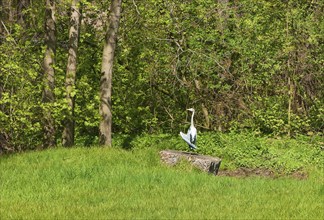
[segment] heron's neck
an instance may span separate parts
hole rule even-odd
[[[194,110],[192,113],[191,120],[191,124],[193,127],[194,123],[194,112],[195,114]]]

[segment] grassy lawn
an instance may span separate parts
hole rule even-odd
[[[0,157],[1,168],[0,173],[0,219],[129,219],[139,218],[152,219],[162,218],[173,219],[213,219],[217,218],[262,219],[278,218],[283,219],[324,219],[324,178],[322,169],[309,167],[309,179],[300,180],[284,177],[274,179],[257,177],[238,178],[223,176],[213,176],[201,173],[184,164],[174,168],[170,168],[160,163],[158,152],[156,148],[133,149],[128,151],[114,148],[108,149],[95,147],[89,148],[80,147],[68,149],[59,148]]]

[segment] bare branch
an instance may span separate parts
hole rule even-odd
[[[135,6],[135,9],[139,16],[140,14],[140,13],[137,6],[135,2],[135,0],[132,1],[134,6]]]
[[[5,25],[1,19],[1,22],[8,35],[11,35],[11,33],[10,33]],[[13,37],[13,40],[15,44],[16,46],[17,44],[17,43]]]

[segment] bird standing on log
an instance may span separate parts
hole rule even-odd
[[[180,134],[184,141],[188,144],[190,149],[193,150],[197,149],[196,145],[197,135],[197,130],[194,126],[194,118],[195,110],[192,108],[186,110],[193,112],[192,113],[191,120],[191,124],[188,130],[187,134],[180,132]]]

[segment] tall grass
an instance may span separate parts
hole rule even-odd
[[[213,219],[217,218],[264,219],[276,218],[287,219],[322,219],[324,215],[324,177],[317,168],[308,180],[297,180],[289,178],[268,179],[255,177],[245,178],[216,177],[201,173],[182,164],[180,167],[170,168],[160,163],[157,149],[146,149],[127,151],[118,149],[92,148],[78,148],[70,149],[57,148],[39,152],[32,152],[13,155],[0,158],[1,165],[0,176],[0,219],[130,219],[138,218],[153,219]]]

